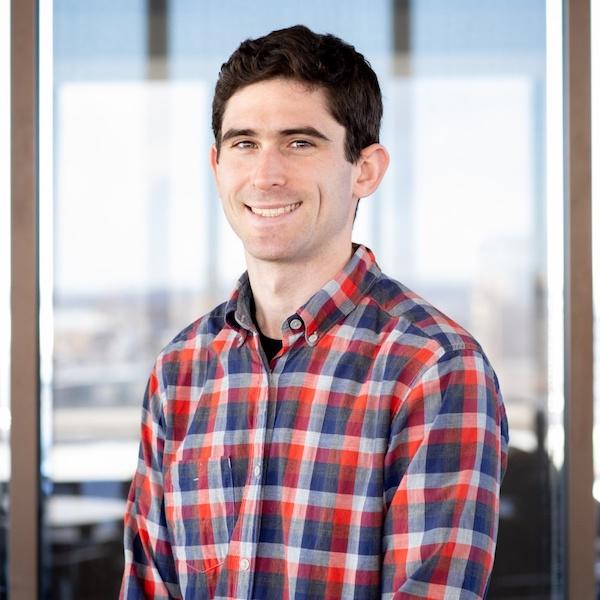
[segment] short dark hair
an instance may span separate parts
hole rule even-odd
[[[367,60],[351,45],[331,34],[317,34],[301,24],[288,28],[274,31],[262,37],[244,41],[221,68],[215,89],[212,110],[212,124],[217,150],[220,150],[222,122],[227,102],[236,92],[248,85],[269,79],[282,78],[303,82],[312,87],[324,88],[327,96],[329,112],[345,129],[345,157],[351,164],[357,161],[363,148],[379,141],[379,132],[383,110],[381,93],[377,77]]]

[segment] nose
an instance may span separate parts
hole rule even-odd
[[[262,190],[268,190],[278,186],[283,186],[286,181],[284,159],[281,155],[278,148],[264,148],[257,154],[253,182],[255,187]]]

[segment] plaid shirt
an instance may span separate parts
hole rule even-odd
[[[479,598],[484,595],[493,562],[498,516],[500,482],[506,466],[507,425],[496,376],[477,342],[462,328],[400,284],[382,274],[370,250],[360,245],[344,269],[282,324],[283,348],[268,365],[250,312],[251,288],[245,274],[230,299],[180,333],[161,353],[151,374],[144,401],[139,464],[130,492],[125,524],[125,571],[120,598],[350,599],[355,598]]]

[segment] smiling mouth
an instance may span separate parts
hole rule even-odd
[[[290,213],[297,209],[301,205],[301,201],[296,203],[287,205],[281,207],[273,208],[268,208],[248,207],[252,213],[262,217],[275,217]]]

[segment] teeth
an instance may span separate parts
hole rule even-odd
[[[299,207],[301,203],[299,201],[298,203],[292,204],[277,208],[263,208],[251,207],[251,210],[253,213],[263,217],[274,217],[289,213],[293,211]]]

